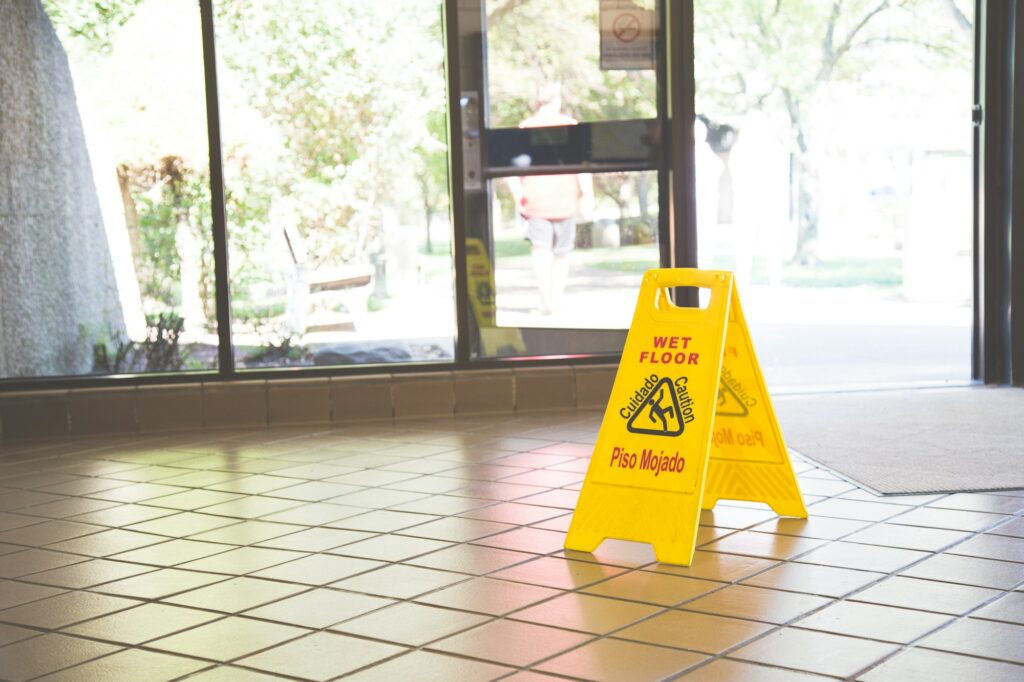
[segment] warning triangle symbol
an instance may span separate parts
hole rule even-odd
[[[665,376],[657,383],[648,396],[628,420],[627,430],[633,433],[664,436],[677,436],[683,433],[684,425],[680,415],[680,410],[673,382]]]
[[[737,394],[724,381],[720,381],[715,414],[718,416],[727,416],[744,417],[749,414],[749,408],[742,402]]]

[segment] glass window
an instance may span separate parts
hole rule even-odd
[[[701,266],[736,270],[746,312],[768,381],[777,385],[824,385],[967,381],[970,376],[972,308],[972,174],[973,2],[958,0],[924,0],[912,3],[779,3],[772,1],[729,3],[706,0],[695,5],[698,233]]]
[[[593,205],[586,207],[580,220],[572,220],[571,244],[567,242],[565,250],[531,248],[530,230],[542,229],[524,217],[514,202],[511,186],[520,185],[519,194],[530,193],[531,181],[542,184],[553,182],[548,178],[512,178],[493,182],[496,198],[494,215],[496,320],[499,327],[602,329],[627,329],[631,322],[642,275],[646,270],[659,267],[658,224],[659,207],[657,172],[592,173],[586,180],[592,187]],[[572,186],[576,176],[556,176],[555,183]]]
[[[563,105],[580,122],[655,118],[657,114],[657,86],[653,60],[642,69],[635,61],[628,69],[614,68],[620,64],[601,64],[601,35],[614,29],[600,24],[600,2],[593,0],[486,0],[489,128],[515,127],[533,115],[538,89],[549,83],[561,84]],[[633,41],[634,46],[646,42],[653,49],[656,32],[656,0],[642,0],[632,3],[640,32]],[[624,1],[620,6],[629,7]]]
[[[0,82],[0,166],[8,166],[11,193],[0,198],[0,378],[200,370],[215,367],[216,356],[207,136],[200,19],[197,3],[185,0],[139,3],[99,3],[83,0],[0,3],[2,78]]]
[[[472,27],[463,33],[464,42],[482,41],[482,81],[462,84],[469,99],[483,92],[483,156],[475,144],[462,144],[468,163],[480,161],[485,182],[465,177],[467,196],[467,245],[473,358],[554,356],[619,352],[629,326],[642,273],[660,263],[658,167],[661,163],[658,121],[658,3],[653,0],[634,2],[597,2],[593,0],[485,0],[486,31],[482,36]],[[476,107],[463,110],[463,121],[475,123]]]
[[[455,326],[448,198],[445,77],[440,4],[435,0],[392,0],[374,3],[351,0],[306,2],[298,12],[293,4],[270,0],[215,3],[220,96],[235,356],[239,368],[453,360]]]

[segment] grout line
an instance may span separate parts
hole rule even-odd
[[[822,548],[834,543],[839,542],[853,534],[877,525],[891,522],[891,519],[901,516],[915,509],[924,507],[937,500],[931,500],[926,502],[923,501],[914,506],[887,519],[883,519],[872,522],[865,526],[857,529],[845,535],[831,539],[823,539],[827,541],[821,545],[795,555],[786,559],[767,559],[776,563],[762,570],[743,577],[723,585],[719,588],[710,592],[705,593],[679,603],[674,606],[666,607],[661,606],[661,610],[653,613],[649,616],[636,622],[630,623],[617,630],[612,631],[605,635],[600,635],[596,637],[593,637],[593,633],[585,633],[591,636],[589,640],[579,646],[584,646],[603,638],[612,636],[614,633],[643,621],[671,611],[689,602],[708,595],[726,588],[727,587],[749,579],[764,572],[778,567],[795,560],[804,555]],[[949,545],[938,550],[928,552],[929,556],[922,557],[917,561],[897,569],[896,570],[901,572],[916,565],[916,564],[943,553],[947,549],[968,541],[990,529],[996,527],[998,527],[1008,522],[1012,518],[1016,516],[1020,517],[1020,512],[1014,515],[1009,515],[1001,514],[1004,518],[997,520],[991,525],[976,531],[959,531],[962,532],[969,532],[972,534],[963,538],[958,541],[954,542]],[[495,617],[489,616],[490,620],[486,621],[488,623],[498,620],[504,619],[506,616],[513,615],[517,612],[546,602],[572,592],[579,592],[584,589],[603,582],[610,580],[619,575],[624,575],[641,570],[644,570],[649,567],[658,563],[656,562],[652,562],[647,564],[643,564],[639,566],[625,567],[626,571],[613,577],[590,584],[574,588],[570,590],[559,590],[562,594],[557,594],[545,600],[522,607],[502,616]],[[830,603],[823,606],[818,609],[802,614],[788,622],[766,632],[763,636],[766,636],[772,632],[776,632],[787,626],[820,610],[826,608],[832,604],[844,601],[851,596],[878,583],[887,578],[897,574],[898,573],[892,572],[881,578],[877,581],[863,586],[857,590],[837,599],[829,598],[831,599]],[[730,531],[719,538],[710,541],[701,546],[706,546],[714,543],[723,537],[727,537],[732,534],[745,531],[760,532],[753,529],[765,522],[763,521],[758,521],[744,527],[736,529],[726,529]],[[537,558],[544,557],[572,560],[572,558],[562,555],[562,550],[558,549],[548,553],[529,557],[525,559],[517,565],[531,561]],[[538,493],[530,493],[519,498],[514,498],[511,500],[490,500],[489,504],[479,507],[482,509],[499,506],[517,500],[524,500]],[[1002,597],[1008,590],[999,595],[994,596],[990,600],[971,609],[968,613],[956,618],[948,624],[944,626],[941,626],[937,629],[943,629],[953,622],[957,622],[967,617],[971,613],[975,612],[978,609],[984,607],[984,605]],[[484,463],[492,463],[498,460],[505,459],[506,457],[513,456],[518,453],[512,453],[507,455],[503,453],[497,457],[490,458],[481,462],[473,462],[468,464],[464,464],[453,467],[453,468],[461,468],[466,466],[487,465]],[[485,539],[490,536],[485,536],[480,538],[476,538],[462,542],[455,543],[451,547],[466,546],[464,545],[490,547],[487,545],[474,545],[475,542]],[[460,575],[464,575],[467,579],[453,584],[452,586],[463,583],[478,577],[483,577],[505,569],[501,568],[481,575],[466,575],[460,572]],[[545,522],[545,520],[540,520],[532,523],[524,524],[515,523],[516,528],[512,528],[507,532],[511,532],[527,528],[533,528],[536,524]],[[409,480],[415,480],[418,478],[424,478],[437,476],[448,470],[444,470],[439,472],[431,474],[414,474]],[[402,536],[402,530],[407,530],[410,528],[405,528],[385,533],[380,533],[374,537],[379,537],[387,535],[395,535]],[[503,479],[499,478],[491,481],[479,481],[476,479],[464,479],[485,485],[493,483],[499,483]],[[459,515],[462,513],[467,513],[465,512],[460,512],[453,514],[443,514],[438,518],[466,518]],[[389,565],[406,565],[405,562],[414,557],[407,557],[397,561],[393,561],[389,562]],[[697,666],[697,667],[701,667],[714,660],[726,656],[728,652],[722,652],[722,653]],[[850,491],[842,491],[844,492],[825,497],[822,501],[829,499],[844,499],[840,496],[847,493]],[[744,646],[762,638],[759,636],[743,642],[733,648],[733,650],[742,646]],[[71,499],[95,499],[82,495],[64,495],[64,497]],[[424,493],[424,495],[421,499],[427,499],[439,495],[445,496],[447,493]],[[259,520],[259,517],[251,519],[234,517],[224,517],[227,518],[231,518],[239,523],[252,520]],[[549,507],[549,509],[558,509],[562,512],[555,517],[560,517],[566,515],[571,510],[565,510],[561,508],[553,507]],[[165,518],[170,518],[181,513],[187,513],[192,510],[177,510]],[[143,500],[136,503],[126,502],[119,503],[122,505],[131,504],[138,504],[141,506],[149,506],[144,503],[149,500]],[[187,491],[206,490],[204,487],[187,487],[183,490]],[[60,521],[64,519],[41,518],[40,523],[43,523],[49,521]],[[299,533],[310,528],[325,527],[322,525],[318,526],[307,526],[301,530],[296,530],[295,533]],[[274,454],[270,454],[254,459],[273,459],[275,455]],[[548,488],[548,492],[559,490],[569,490],[563,486],[563,487]],[[77,591],[90,591],[91,587],[95,587],[103,584],[98,582],[97,584],[89,587],[81,589]],[[402,600],[401,603],[412,603],[417,597],[413,597],[411,598]],[[296,596],[299,594],[303,594],[317,588],[315,586],[307,590],[290,596]],[[303,506],[305,504],[310,504],[306,501],[299,501],[295,508]],[[553,656],[560,656],[574,649],[569,649],[564,651],[559,652]],[[389,489],[382,486],[372,486],[366,489]],[[240,548],[239,546],[231,545],[225,552]],[[254,495],[249,495],[245,498],[238,498],[241,499],[246,499],[249,497],[261,497],[262,495],[256,494]],[[304,553],[308,556],[314,554],[322,554],[327,553],[325,550],[324,552],[308,553]],[[904,649],[911,645],[908,644],[898,651],[893,653],[892,656],[897,654]],[[543,467],[533,469],[536,471],[541,471],[550,470]],[[368,509],[360,514],[371,513],[376,509]],[[194,469],[184,468],[184,470],[189,470],[197,472],[205,470],[199,469]],[[887,658],[879,661],[871,665],[881,665]],[[139,484],[136,482],[128,482],[125,487]],[[441,640],[454,635],[454,633],[450,633],[441,638]],[[366,470],[371,471],[379,469],[381,465],[370,469],[363,469]],[[109,527],[103,527],[99,532],[103,532],[110,529]],[[675,647],[665,647],[675,650],[686,650]],[[299,461],[294,466],[303,466],[303,462]],[[773,533],[775,534],[766,533],[766,535],[785,535],[780,533]],[[244,546],[254,547],[256,543],[251,543]],[[451,586],[446,586],[433,591],[439,591]],[[366,453],[354,453],[354,456],[360,456]],[[508,474],[510,475],[503,478],[508,478],[519,474]],[[392,506],[400,506],[407,503],[403,502]],[[95,560],[97,557],[87,556],[87,558]],[[414,455],[407,458],[411,460],[417,457]],[[373,665],[383,662],[383,659],[372,664]],[[238,524],[236,522],[225,527],[229,527]],[[952,510],[955,511],[964,511],[969,512],[972,510]],[[54,544],[65,541],[63,540],[57,540]],[[225,580],[229,579],[233,576],[225,576]],[[932,631],[921,637],[927,636],[935,631]],[[524,670],[528,668],[520,666],[520,670]],[[137,468],[145,468],[146,465],[141,465]],[[110,560],[117,560],[116,555],[112,555],[114,558]],[[788,536],[798,538],[807,536]],[[203,513],[200,508],[196,513]],[[87,537],[92,534],[88,534],[80,537]],[[553,464],[549,466],[559,466],[559,464]],[[168,538],[168,541],[172,539],[181,539],[179,538]],[[696,668],[690,668],[687,672],[691,671]],[[163,479],[153,479],[155,482]],[[216,556],[222,553],[218,553],[210,556]],[[167,567],[157,567],[155,570]],[[299,480],[304,480],[308,481],[310,479],[296,479]],[[452,452],[458,450],[458,448],[454,448]],[[418,513],[416,512],[402,512],[405,513]],[[765,588],[776,590],[778,588]],[[433,569],[436,570],[448,570],[446,569]],[[155,546],[164,543],[156,543]],[[291,598],[289,596],[281,599]],[[209,456],[207,455],[196,455],[199,456]],[[423,523],[428,523],[431,521],[426,521]],[[283,498],[273,498],[276,499],[285,499]],[[486,446],[480,445],[479,447],[484,447]],[[128,552],[133,550],[124,550]],[[514,552],[519,550],[510,550]],[[43,569],[47,571],[52,569]],[[187,571],[192,569],[183,569]],[[166,598],[166,595],[160,598]],[[631,600],[622,600],[625,601],[633,601]],[[290,534],[286,534],[283,538]],[[777,590],[779,591],[787,591],[785,590]],[[571,630],[566,631],[577,632]],[[152,499],[159,499],[157,498],[149,498]],[[42,504],[49,504],[48,503],[40,503]],[[845,635],[837,635],[840,636],[847,636]],[[501,532],[496,535],[502,534]],[[428,554],[433,552],[427,552]],[[511,620],[515,620],[513,617]],[[252,653],[246,655],[252,655]],[[156,485],[161,485],[157,483]],[[944,499],[940,497],[939,499]],[[144,483],[148,484],[149,482]],[[474,498],[466,498],[470,499]],[[189,536],[181,536],[185,537]],[[899,608],[903,607],[895,607]],[[274,622],[278,621],[270,621]],[[857,638],[861,639],[865,638]]]

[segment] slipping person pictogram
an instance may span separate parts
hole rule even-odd
[[[675,436],[683,433],[684,423],[681,417],[680,408],[675,388],[671,379],[665,377],[660,380],[647,397],[635,410],[630,416],[627,423],[627,430],[632,433],[652,435]]]
[[[716,411],[716,416],[723,416],[744,417],[749,414],[749,409],[743,402],[734,390],[723,381],[720,381],[718,392]]]

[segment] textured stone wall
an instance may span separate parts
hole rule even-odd
[[[0,377],[80,374],[91,370],[91,343],[110,328],[123,332],[124,324],[115,277],[67,57],[39,0],[0,0]]]

